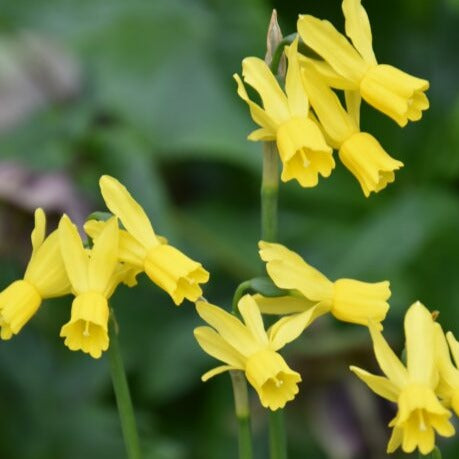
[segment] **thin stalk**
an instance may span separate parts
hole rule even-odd
[[[279,172],[277,148],[273,142],[265,142],[263,150],[263,167],[261,191],[261,230],[262,240],[269,242],[275,242],[277,238],[277,224],[278,192],[278,176]]]
[[[113,309],[111,310],[109,321],[109,331],[110,345],[108,351],[108,356],[111,375],[114,390],[125,444],[128,458],[131,459],[141,459],[139,440],[134,412],[121,353],[118,338],[118,327]]]
[[[283,410],[278,410],[276,411],[270,411],[269,420],[269,430],[270,452],[270,459],[287,459],[287,446],[285,428],[284,415]]]
[[[252,459],[253,455],[252,440],[250,424],[250,413],[246,380],[242,371],[230,371],[231,378],[233,389],[235,405],[235,409],[238,425],[238,439],[239,459]]]
[[[440,449],[436,446],[435,446],[432,452],[426,455],[423,455],[423,454],[419,452],[418,457],[421,459],[421,458],[436,459],[442,459],[442,455]]]

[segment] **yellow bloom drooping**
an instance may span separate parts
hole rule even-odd
[[[436,361],[440,379],[439,383],[436,389],[437,394],[439,395],[445,405],[453,409],[457,416],[459,416],[459,343],[451,332],[446,333],[446,339],[440,324],[434,323],[435,335]],[[450,349],[455,363],[454,365],[451,359],[449,349]]]
[[[283,167],[281,178],[284,182],[295,179],[304,187],[312,187],[317,185],[319,174],[327,178],[335,166],[331,148],[327,145],[317,124],[308,116],[309,112],[308,97],[303,86],[298,59],[297,46],[298,40],[295,40],[287,51],[288,65],[284,93],[274,75],[264,61],[255,57],[248,57],[242,61],[242,74],[246,83],[254,88],[259,94],[262,100],[263,108],[249,98],[241,78],[237,74],[233,75],[238,85],[238,94],[249,106],[252,118],[261,128],[249,134],[249,140],[276,141]]]
[[[405,367],[388,345],[378,328],[373,325],[369,327],[371,334],[375,355],[381,369],[385,376],[377,376],[355,366],[349,368],[376,393],[386,399],[398,404],[398,410],[396,415],[389,425],[394,428],[386,450],[391,453],[401,446],[403,451],[407,453],[413,452],[417,447],[422,454],[429,454],[435,446],[435,432],[442,436],[449,437],[454,434],[454,428],[450,421],[451,412],[442,406],[434,392],[438,379],[438,375],[435,364],[435,339],[434,324],[430,313],[421,303],[416,302],[408,310],[405,316],[405,327],[407,366]]]
[[[75,296],[72,306],[70,321],[61,328],[60,336],[65,338],[65,344],[71,351],[81,350],[95,358],[99,358],[103,351],[107,350],[109,345],[108,328],[109,309],[108,300],[113,292],[117,282],[122,280],[118,268],[118,223],[115,217],[111,218],[100,235],[95,241],[93,248],[89,251],[84,248],[77,230],[68,217],[64,215],[59,224],[59,237],[62,255],[64,262]]]
[[[228,370],[243,370],[249,382],[257,392],[264,407],[274,410],[284,407],[287,402],[293,400],[298,391],[298,384],[301,380],[300,374],[290,369],[282,357],[277,351],[290,342],[296,339],[309,324],[316,318],[319,307],[315,307],[306,312],[282,318],[265,331],[261,314],[256,302],[250,295],[246,295],[239,300],[238,308],[244,322],[242,322],[233,315],[216,306],[201,301],[196,304],[198,314],[212,327],[204,326],[194,329],[194,334],[199,344],[205,352],[226,364],[218,367],[203,375],[202,380],[205,381],[214,376]]]
[[[120,260],[145,271],[151,280],[170,295],[176,305],[181,304],[185,298],[195,302],[202,294],[202,290],[199,284],[208,282],[209,274],[201,264],[189,258],[177,249],[166,243],[155,234],[150,221],[142,208],[132,197],[124,186],[118,181],[112,177],[105,175],[100,178],[100,186],[102,195],[109,210],[120,219],[130,236],[123,233],[120,240],[119,256]]]
[[[290,299],[284,298],[263,299],[259,302],[263,312],[270,313],[284,314],[288,312],[296,312],[308,310],[315,304],[320,303],[323,308],[323,313],[330,312],[339,320],[358,324],[367,325],[369,321],[378,323],[384,320],[389,308],[387,301],[390,296],[390,285],[388,281],[369,283],[351,279],[340,279],[333,282],[317,270],[308,264],[296,253],[279,244],[260,241],[259,246],[261,259],[266,262],[266,268],[270,277],[278,288],[296,291],[298,296]]]
[[[402,127],[406,125],[408,121],[415,121],[421,119],[422,111],[428,109],[429,105],[428,99],[424,92],[429,88],[429,82],[425,80],[410,75],[390,65],[378,64],[372,48],[372,37],[370,25],[366,11],[361,4],[361,0],[343,0],[342,6],[345,17],[345,29],[347,36],[352,40],[353,47],[349,42],[329,21],[321,20],[309,15],[300,16],[297,25],[298,31],[303,41],[325,60],[332,69],[344,80],[346,84],[338,83],[337,87],[353,88],[360,92],[361,96],[371,105],[396,121]],[[325,65],[319,64],[317,71],[323,69]]]
[[[9,339],[20,331],[23,327],[37,311],[41,304],[43,299],[67,295],[70,291],[70,284],[64,266],[59,247],[59,242],[56,230],[45,238],[46,230],[46,217],[44,211],[40,208],[35,211],[35,227],[31,234],[32,248],[32,254],[23,278],[14,282],[0,293],[0,337],[5,340]]]
[[[342,106],[340,100],[311,65],[303,65],[304,84],[308,92],[310,101],[318,117],[327,137],[328,142],[339,151],[340,160],[357,179],[366,197],[372,192],[378,192],[395,180],[394,171],[402,167],[403,163],[390,157],[375,138],[370,134],[359,131],[359,121],[358,100],[353,110],[348,113]]]

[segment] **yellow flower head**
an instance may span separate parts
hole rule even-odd
[[[369,328],[371,333],[375,355],[384,376],[377,376],[357,367],[351,366],[350,369],[376,393],[386,399],[398,404],[398,410],[396,415],[389,425],[394,428],[387,449],[389,453],[394,452],[400,445],[405,453],[411,453],[417,448],[423,455],[431,452],[435,445],[435,431],[440,435],[447,437],[454,435],[454,428],[449,419],[451,415],[450,411],[444,408],[436,396],[434,391],[438,381],[438,375],[435,365],[435,339],[434,324],[430,313],[421,303],[416,302],[408,310],[405,316],[405,327],[407,366],[405,367],[388,345],[378,328],[371,324]]]
[[[285,84],[285,93],[281,88],[278,82],[264,61],[255,57],[245,58],[242,63],[242,74],[245,82],[254,88],[259,94],[263,104],[263,108],[249,98],[243,83],[238,74],[233,75],[238,85],[238,94],[249,106],[252,118],[261,128],[249,134],[249,140],[276,141],[283,167],[281,178],[284,182],[295,179],[304,187],[312,187],[317,185],[319,174],[327,178],[335,166],[331,148],[327,145],[320,130],[315,122],[308,116],[309,112],[308,97],[302,82],[298,58],[297,47],[298,39],[287,49],[288,67]]]
[[[338,320],[365,325],[372,321],[378,323],[384,320],[389,308],[387,301],[390,296],[389,282],[368,283],[350,279],[340,279],[333,282],[317,270],[308,264],[296,253],[279,244],[259,241],[261,259],[266,262],[266,268],[270,277],[278,288],[295,291],[296,297],[291,299],[283,298],[262,299],[260,305],[263,312],[281,314],[309,310],[314,304],[322,304],[322,313],[331,312]]]
[[[99,237],[95,240],[93,248],[89,251],[85,250],[77,230],[68,217],[64,215],[59,224],[59,237],[62,255],[67,272],[75,294],[75,298],[73,302],[70,321],[61,328],[60,336],[65,338],[65,345],[71,350],[81,350],[97,359],[109,346],[108,327],[109,312],[108,299],[113,292],[117,281],[121,281],[123,276],[118,276],[118,223],[115,217],[109,220]]]
[[[59,247],[57,231],[52,232],[46,239],[46,217],[44,211],[40,208],[35,211],[35,227],[31,234],[32,248],[32,254],[23,278],[14,282],[0,293],[0,337],[5,340],[10,339],[12,335],[17,334],[36,312],[40,306],[43,299],[65,295],[70,292],[70,285],[65,270]]]
[[[198,302],[196,305],[198,314],[212,327],[205,326],[196,328],[194,334],[199,344],[205,352],[225,363],[225,365],[217,367],[203,375],[202,380],[205,381],[214,376],[228,370],[240,370],[244,371],[248,380],[257,392],[263,406],[272,410],[283,408],[288,401],[292,400],[298,392],[298,384],[301,380],[301,375],[290,369],[282,357],[277,351],[290,342],[297,338],[302,332],[316,317],[315,308],[302,313],[282,318],[265,331],[261,314],[256,302],[252,296],[246,295],[239,300],[238,308],[244,322],[220,308],[205,302]]]
[[[335,87],[357,90],[366,101],[374,107],[393,119],[402,127],[406,125],[408,121],[415,121],[420,119],[423,111],[429,107],[429,102],[424,92],[428,89],[429,85],[428,81],[414,77],[390,65],[378,64],[372,48],[372,37],[370,25],[366,11],[361,4],[361,0],[343,0],[342,5],[345,18],[345,29],[347,36],[351,39],[353,47],[349,42],[329,21],[321,20],[309,15],[300,16],[297,25],[298,31],[303,41],[325,60],[327,64],[319,63],[315,68],[331,83],[336,82]],[[333,78],[329,77],[331,72],[327,68],[328,64],[337,75]]]
[[[109,210],[120,219],[130,236],[121,234],[119,256],[120,260],[145,271],[151,280],[170,295],[176,305],[181,304],[185,298],[195,302],[202,294],[202,290],[199,284],[208,282],[209,274],[201,264],[189,258],[181,252],[167,243],[155,234],[150,221],[142,208],[132,197],[124,186],[118,181],[112,177],[105,175],[100,178],[100,186],[102,195]]]
[[[395,179],[394,171],[402,167],[403,163],[390,157],[375,138],[370,134],[359,131],[359,103],[351,99],[351,93],[348,93],[348,100],[349,114],[342,106],[340,100],[311,65],[303,65],[304,84],[307,89],[311,103],[319,119],[328,141],[332,146],[338,149],[340,160],[357,179],[366,197],[372,192],[379,192]]]
[[[435,322],[435,338],[436,360],[440,378],[436,391],[446,406],[453,409],[457,416],[459,416],[459,343],[451,332],[446,333],[446,338],[440,325]],[[449,349],[450,349],[454,360],[454,364],[451,359]]]

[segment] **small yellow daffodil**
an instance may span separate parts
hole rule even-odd
[[[75,295],[72,307],[70,321],[61,328],[60,336],[65,338],[65,345],[72,351],[80,350],[89,354],[94,358],[99,358],[103,351],[107,350],[109,345],[108,328],[109,308],[108,301],[118,283],[124,279],[124,273],[118,267],[118,223],[115,217],[110,219],[104,229],[94,243],[93,248],[89,251],[84,248],[77,230],[68,217],[64,215],[59,224],[59,238],[63,260]]]
[[[446,406],[453,409],[457,416],[459,416],[459,343],[451,332],[446,333],[446,338],[440,325],[435,322],[435,335],[436,359],[437,367],[439,372],[440,380],[436,390],[442,401]],[[451,359],[449,349],[450,349],[454,360],[454,364]]]
[[[277,351],[298,337],[303,331],[315,318],[319,312],[320,306],[316,306],[305,312],[283,318],[275,323],[266,331],[263,324],[262,316],[255,300],[250,295],[246,295],[238,302],[238,309],[244,322],[220,308],[203,301],[197,302],[196,306],[198,314],[211,326],[196,327],[194,334],[199,344],[205,352],[226,364],[208,371],[202,377],[203,381],[228,370],[244,370],[247,379],[257,392],[263,406],[272,410],[283,408],[287,402],[292,400],[298,392],[298,384],[301,380],[300,374],[290,369],[283,358]]]
[[[45,238],[46,230],[46,217],[44,211],[40,208],[35,211],[35,227],[31,234],[32,254],[24,275],[23,279],[15,281],[0,293],[0,337],[5,340],[10,339],[13,335],[17,334],[36,312],[44,299],[66,295],[70,292],[70,284],[64,266],[59,247],[58,233],[55,231]]]
[[[277,287],[293,291],[295,297],[265,298],[260,298],[260,307],[262,312],[269,313],[283,314],[308,310],[320,302],[323,313],[329,312],[339,320],[358,324],[367,325],[370,320],[379,323],[384,320],[389,308],[387,301],[390,296],[390,285],[388,281],[373,283],[362,282],[354,279],[340,279],[333,282],[317,270],[305,262],[299,255],[280,244],[260,241],[259,246],[261,259],[266,262],[266,268],[269,275]]]
[[[120,235],[119,260],[146,272],[151,280],[170,295],[176,305],[181,304],[185,298],[195,302],[202,294],[202,290],[199,284],[208,282],[209,274],[201,264],[191,259],[156,235],[148,218],[143,209],[132,197],[124,186],[118,181],[112,177],[105,175],[100,178],[100,186],[102,195],[109,210],[120,219],[127,232]],[[91,232],[91,225],[87,225],[85,230]]]
[[[351,98],[352,92],[347,92],[348,98],[349,113],[343,108],[338,97],[330,88],[311,65],[303,65],[304,84],[306,88],[312,105],[324,131],[329,144],[338,150],[340,160],[358,180],[365,196],[369,196],[371,192],[379,192],[396,179],[394,171],[402,167],[403,163],[390,157],[375,138],[368,133],[359,131],[359,101]]]
[[[259,94],[263,103],[263,107],[250,100],[243,83],[238,74],[233,75],[238,85],[238,95],[248,104],[252,118],[261,128],[256,130],[249,135],[249,140],[258,141],[276,141],[283,168],[281,178],[284,182],[295,179],[304,187],[312,187],[317,185],[319,176],[328,177],[335,166],[331,148],[327,145],[319,128],[309,115],[309,107],[308,98],[301,77],[297,49],[298,40],[295,40],[287,51],[288,67],[285,83],[285,93],[281,88],[276,78],[263,60],[255,57],[245,58],[242,63],[242,75],[246,83],[254,88]]]
[[[430,313],[421,303],[416,302],[407,311],[404,324],[405,328],[407,363],[406,368],[389,346],[376,326],[371,323],[369,328],[372,338],[375,356],[385,376],[377,376],[355,366],[349,368],[376,393],[390,401],[397,403],[398,409],[396,416],[389,425],[393,430],[386,452],[391,453],[401,446],[404,452],[411,454],[417,447],[422,454],[429,454],[435,448],[435,432],[444,437],[451,437],[454,433],[454,428],[450,421],[451,412],[442,405],[435,394],[435,390],[438,380],[438,374],[435,364],[435,339],[434,324]]]
[[[357,90],[366,101],[374,107],[393,119],[402,127],[406,125],[408,121],[415,121],[420,119],[423,111],[429,107],[429,101],[424,92],[429,88],[429,82],[425,80],[410,75],[390,65],[378,64],[372,46],[372,37],[370,24],[365,10],[361,4],[361,0],[343,0],[342,7],[345,18],[345,29],[347,36],[351,39],[353,47],[349,42],[329,21],[321,20],[309,15],[301,15],[297,24],[298,32],[304,42],[325,60],[326,64],[321,63],[314,67],[333,85],[333,80],[327,64],[339,75],[333,79],[338,82],[334,87]]]

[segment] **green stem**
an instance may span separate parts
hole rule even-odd
[[[262,240],[269,242],[274,242],[277,238],[277,218],[278,196],[278,178],[279,172],[277,148],[273,142],[265,142],[263,152],[263,169],[261,191],[261,230]]]
[[[110,345],[108,350],[108,354],[111,376],[118,408],[125,445],[129,459],[140,459],[141,455],[135,417],[124,367],[121,355],[118,338],[118,326],[115,315],[111,309],[109,321],[109,331]]]
[[[271,71],[276,75],[278,73],[278,69],[280,61],[281,58],[284,51],[284,47],[291,44],[298,34],[294,33],[283,38],[278,44],[273,55],[272,60],[270,66]]]
[[[250,413],[246,380],[243,372],[239,371],[230,371],[235,403],[235,411],[238,423],[238,435],[239,459],[253,459],[252,441],[250,423]]]
[[[287,459],[287,444],[286,439],[285,428],[284,415],[283,410],[278,410],[276,411],[270,411],[269,420],[269,428],[270,450],[270,459]]]
[[[236,315],[238,315],[238,311],[237,306],[239,301],[242,297],[251,287],[251,281],[249,280],[241,283],[237,288],[233,296],[232,305],[232,313]]]
[[[423,454],[419,452],[418,457],[421,458],[438,459],[442,459],[442,455],[440,449],[436,446],[435,446],[432,452],[426,455],[423,455]]]

